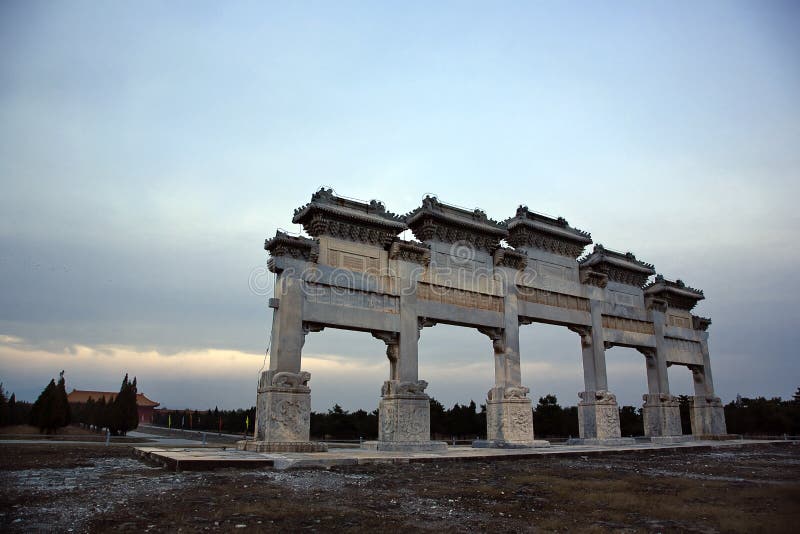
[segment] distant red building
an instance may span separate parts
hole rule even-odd
[[[113,402],[117,394],[116,392],[107,392],[78,390],[74,390],[68,394],[67,399],[70,404],[85,404],[91,397],[94,401],[98,401],[104,397],[106,403]],[[148,398],[142,393],[137,393],[137,406],[139,421],[141,423],[150,423],[153,421],[154,409],[161,404]]]

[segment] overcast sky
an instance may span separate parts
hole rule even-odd
[[[262,242],[279,228],[297,231],[291,213],[324,184],[349,197],[381,200],[397,214],[416,208],[427,192],[460,206],[480,207],[497,220],[512,216],[518,204],[564,218],[609,248],[633,252],[666,276],[705,290],[707,298],[694,312],[712,318],[710,347],[717,392],[726,403],[739,394],[789,397],[800,384],[798,197],[800,187],[800,11],[796,2],[287,2],[43,2],[7,0],[0,5],[0,379],[20,399],[31,400],[64,368],[69,389],[117,390],[125,372],[138,377],[139,390],[170,408],[235,408],[253,405],[272,318],[266,295],[250,289],[249,279],[267,262]],[[383,343],[366,334],[328,330],[307,336],[303,367],[312,373],[312,408],[375,409],[388,368]],[[473,330],[440,325],[423,331],[420,341],[420,377],[430,382],[429,392],[447,405],[483,400],[494,379],[489,339]],[[583,388],[578,336],[561,327],[531,324],[522,331],[523,380],[534,399],[551,392],[571,406]],[[609,383],[621,403],[639,405],[646,388],[644,358],[630,348],[607,351]],[[671,392],[691,394],[690,374],[684,367],[671,367]]]

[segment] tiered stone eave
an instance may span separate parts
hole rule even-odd
[[[508,219],[504,222],[510,235],[506,240],[514,248],[529,247],[538,248],[553,253],[575,259],[581,255],[585,247],[592,243],[591,235],[587,232],[571,227],[563,217],[555,218],[531,211],[525,206],[520,206],[517,210],[515,217]]]
[[[404,220],[417,239],[424,242],[435,240],[448,243],[463,241],[467,242],[478,248],[486,250],[490,253],[500,247],[500,241],[505,238],[508,234],[503,224],[489,218],[480,208],[472,211],[443,203],[434,197],[426,196],[423,200],[422,205],[404,216]]]
[[[296,224],[302,224],[307,233],[315,237],[326,235],[336,238],[388,247],[398,234],[407,229],[402,217],[386,210],[382,202],[374,200],[367,203],[335,196],[331,189],[321,189],[312,195],[310,203],[296,209],[292,221]]]
[[[702,290],[687,286],[682,280],[671,281],[664,278],[663,275],[658,275],[653,282],[644,287],[644,293],[647,298],[654,299],[660,299],[666,302],[668,306],[677,309],[691,311],[697,304],[701,300],[706,299]]]
[[[604,248],[601,244],[596,244],[592,253],[585,257],[578,260],[582,283],[590,283],[594,280],[602,279],[641,288],[646,284],[649,277],[655,273],[654,265],[638,260],[631,252],[621,253]]]
[[[306,261],[316,262],[319,256],[319,244],[317,240],[299,236],[292,236],[284,232],[277,231],[275,237],[265,240],[264,249],[268,251],[273,258],[283,256]]]

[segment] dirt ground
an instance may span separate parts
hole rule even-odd
[[[137,532],[176,531],[311,531],[382,532],[402,529],[473,532],[563,531],[602,532],[796,532],[800,519],[800,445],[786,444],[701,451],[683,450],[562,457],[546,456],[536,459],[359,466],[326,470],[270,471],[171,472],[135,460],[129,447],[46,443],[31,445],[0,445],[0,532],[58,531],[63,532],[133,531]]]

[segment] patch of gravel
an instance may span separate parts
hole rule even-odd
[[[90,467],[30,469],[0,472],[0,483],[3,488],[3,501],[14,503],[0,513],[0,525],[22,531],[51,531],[55,528],[69,532],[79,532],[84,530],[84,526],[93,516],[127,506],[130,500],[136,497],[168,494],[190,486],[203,483],[203,475],[196,473],[174,473],[146,465],[136,459],[124,458],[97,458]],[[30,501],[37,503],[31,506],[25,503]]]
[[[374,479],[372,475],[313,470],[301,470],[297,471],[263,471],[256,475],[269,480],[298,492],[302,492],[322,490],[335,490],[344,487],[358,487],[363,486]]]

